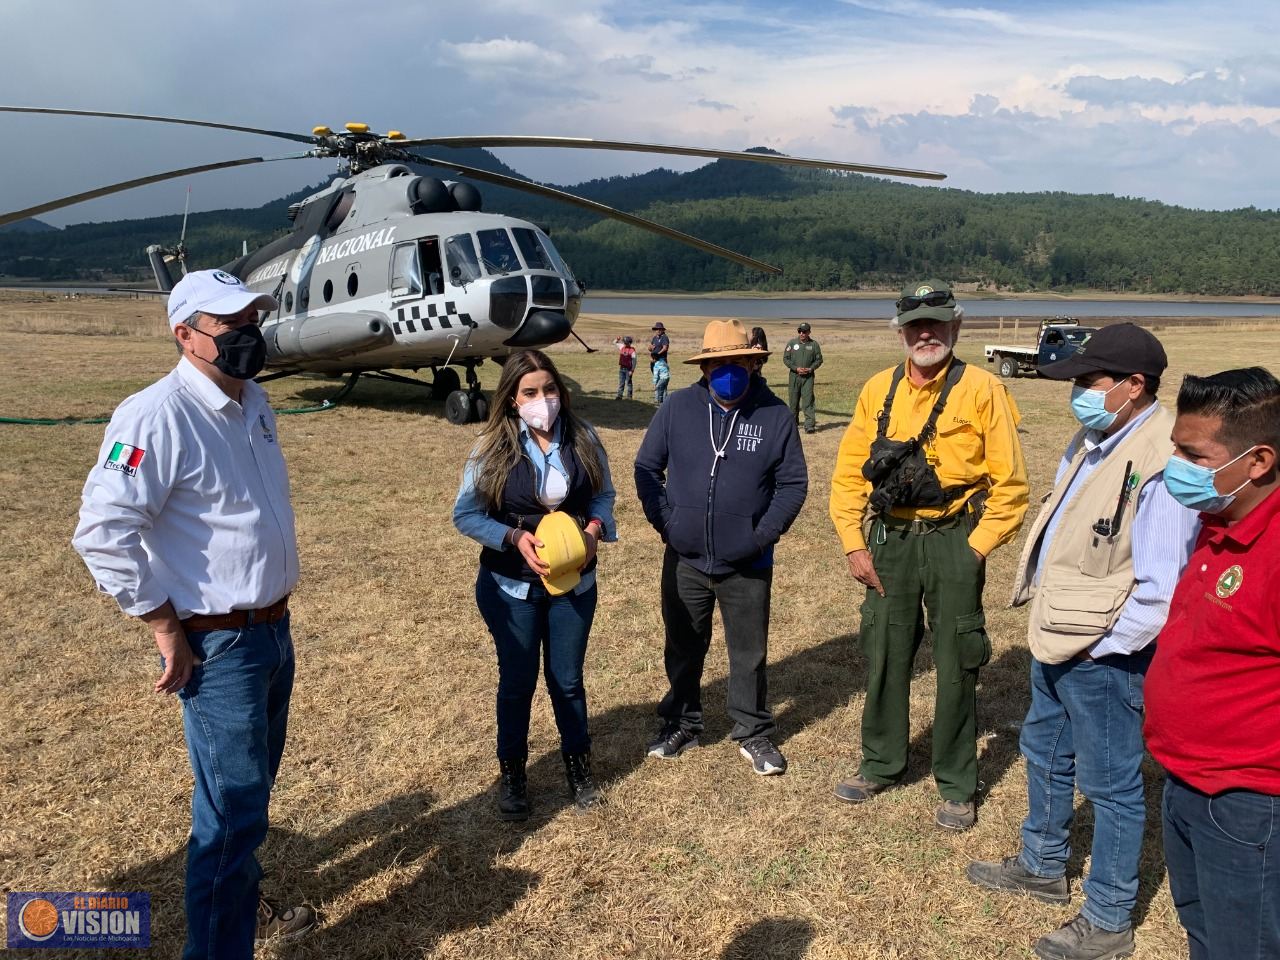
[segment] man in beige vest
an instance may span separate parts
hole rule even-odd
[[[972,862],[967,871],[970,880],[984,888],[1029,894],[1048,903],[1070,902],[1066,874],[1075,787],[1093,804],[1095,820],[1090,871],[1083,885],[1085,900],[1079,915],[1035,943],[1035,955],[1048,960],[1105,960],[1132,955],[1131,913],[1136,900],[1145,811],[1142,775],[1142,683],[1178,577],[1194,543],[1199,518],[1172,498],[1159,478],[1172,450],[1170,434],[1175,416],[1155,399],[1167,361],[1163,347],[1150,332],[1128,323],[1105,327],[1088,339],[1074,356],[1039,369],[1044,378],[1072,381],[1071,410],[1082,425],[1066,449],[1051,492],[1025,542],[1013,598],[1014,606],[1030,603],[1031,703],[1019,742],[1027,763],[1029,813],[1022,826],[1020,853],[999,862]]]

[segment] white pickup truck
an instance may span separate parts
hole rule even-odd
[[[1030,373],[1039,365],[1055,362],[1072,355],[1097,328],[1082,327],[1076,318],[1063,317],[1041,320],[1037,344],[1033,346],[1001,345],[985,345],[984,352],[987,362],[996,364],[999,376],[1013,379],[1023,373]]]

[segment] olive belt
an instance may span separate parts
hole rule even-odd
[[[264,623],[269,624],[278,622],[284,618],[288,611],[289,594],[269,606],[253,610],[241,610],[219,615],[194,615],[180,621],[186,633],[218,630],[241,629],[247,626]]]

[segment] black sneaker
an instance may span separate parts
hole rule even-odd
[[[686,749],[699,745],[698,734],[684,730],[678,723],[666,723],[650,741],[647,747],[647,756],[663,759],[674,759],[680,756]]]
[[[751,762],[754,773],[764,776],[781,774],[785,772],[787,765],[786,759],[768,737],[758,736],[740,742],[740,754]]]
[[[1134,951],[1134,939],[1132,926],[1120,932],[1112,932],[1096,926],[1082,915],[1078,915],[1057,930],[1037,940],[1033,948],[1036,956],[1045,960],[1114,960],[1132,956]]]
[[[1032,874],[1021,865],[1018,856],[1011,856],[995,862],[971,861],[966,870],[966,875],[972,883],[991,890],[1026,894],[1047,903],[1061,904],[1069,902],[1070,898],[1068,883],[1065,877],[1045,878]]]

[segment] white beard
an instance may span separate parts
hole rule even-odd
[[[939,340],[926,343],[918,343],[913,347],[909,347],[904,344],[904,352],[917,367],[926,367],[941,363],[951,356],[953,349],[952,345]]]

